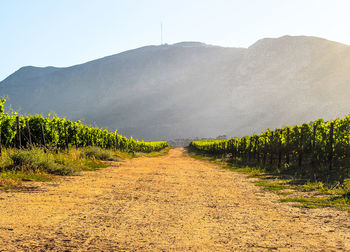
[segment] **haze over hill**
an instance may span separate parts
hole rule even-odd
[[[76,120],[84,118],[85,122],[112,129],[117,128],[120,133],[147,140],[169,139],[187,137],[209,137],[225,134],[229,136],[238,136],[248,134],[270,128],[310,121],[320,117],[328,119],[346,115],[350,112],[350,46],[315,37],[297,36],[286,36],[275,39],[267,38],[258,41],[248,48],[228,48],[208,45],[197,42],[184,42],[171,45],[148,46],[110,56],[82,64],[64,68],[47,67],[43,68],[29,66],[21,68],[0,83],[0,96],[9,95],[7,105],[15,109],[21,108],[21,113],[41,113],[46,114],[50,112]]]

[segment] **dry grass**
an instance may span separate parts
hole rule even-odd
[[[55,178],[53,175],[65,176],[70,175],[78,175],[82,171],[89,171],[107,167],[107,165],[95,158],[85,157],[81,154],[86,150],[79,149],[79,150],[72,149],[69,154],[67,153],[60,153],[56,154],[55,152],[44,153],[43,149],[38,149],[34,148],[33,150],[24,150],[8,149],[4,150],[0,159],[0,189],[7,189],[22,186],[24,181],[50,181]]]

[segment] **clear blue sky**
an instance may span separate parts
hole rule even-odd
[[[77,64],[130,49],[152,44],[160,44],[160,22],[164,25],[164,43],[174,43],[182,41],[199,41],[216,45],[236,47],[247,47],[259,39],[266,37],[277,37],[285,35],[304,35],[317,36],[341,42],[350,45],[350,0],[344,0],[171,0],[28,0],[0,0],[0,81],[21,67],[26,65],[43,66],[57,66],[61,67]]]

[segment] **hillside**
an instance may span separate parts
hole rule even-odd
[[[148,46],[128,51],[82,64],[64,68],[47,67],[41,68],[28,66],[18,70],[0,83],[0,96],[8,95],[8,105],[25,113],[45,113],[54,112],[61,116],[65,116],[73,120],[83,119],[87,123],[95,123],[99,126],[119,129],[119,133],[149,140],[197,137],[211,137],[224,134],[231,136],[245,135],[271,128],[313,120],[321,116],[327,119],[348,114],[350,110],[350,88],[348,84],[350,80],[350,46],[314,37],[297,36],[299,37],[284,36],[276,39],[262,39],[248,48],[228,48],[208,45],[196,42],[184,42],[172,45]]]

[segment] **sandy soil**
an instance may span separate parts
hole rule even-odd
[[[288,203],[279,203],[277,195],[266,192],[256,186],[244,175],[222,169],[214,164],[193,159],[184,154],[181,148],[170,150],[169,155],[156,158],[140,158],[124,161],[118,165],[94,172],[90,172],[78,177],[64,178],[57,182],[43,183],[29,183],[27,187],[18,191],[0,192],[0,251],[169,251],[173,250],[182,251],[255,251],[275,250],[288,251],[309,251],[350,250],[350,219],[346,213],[330,209],[300,209],[291,207]]]

